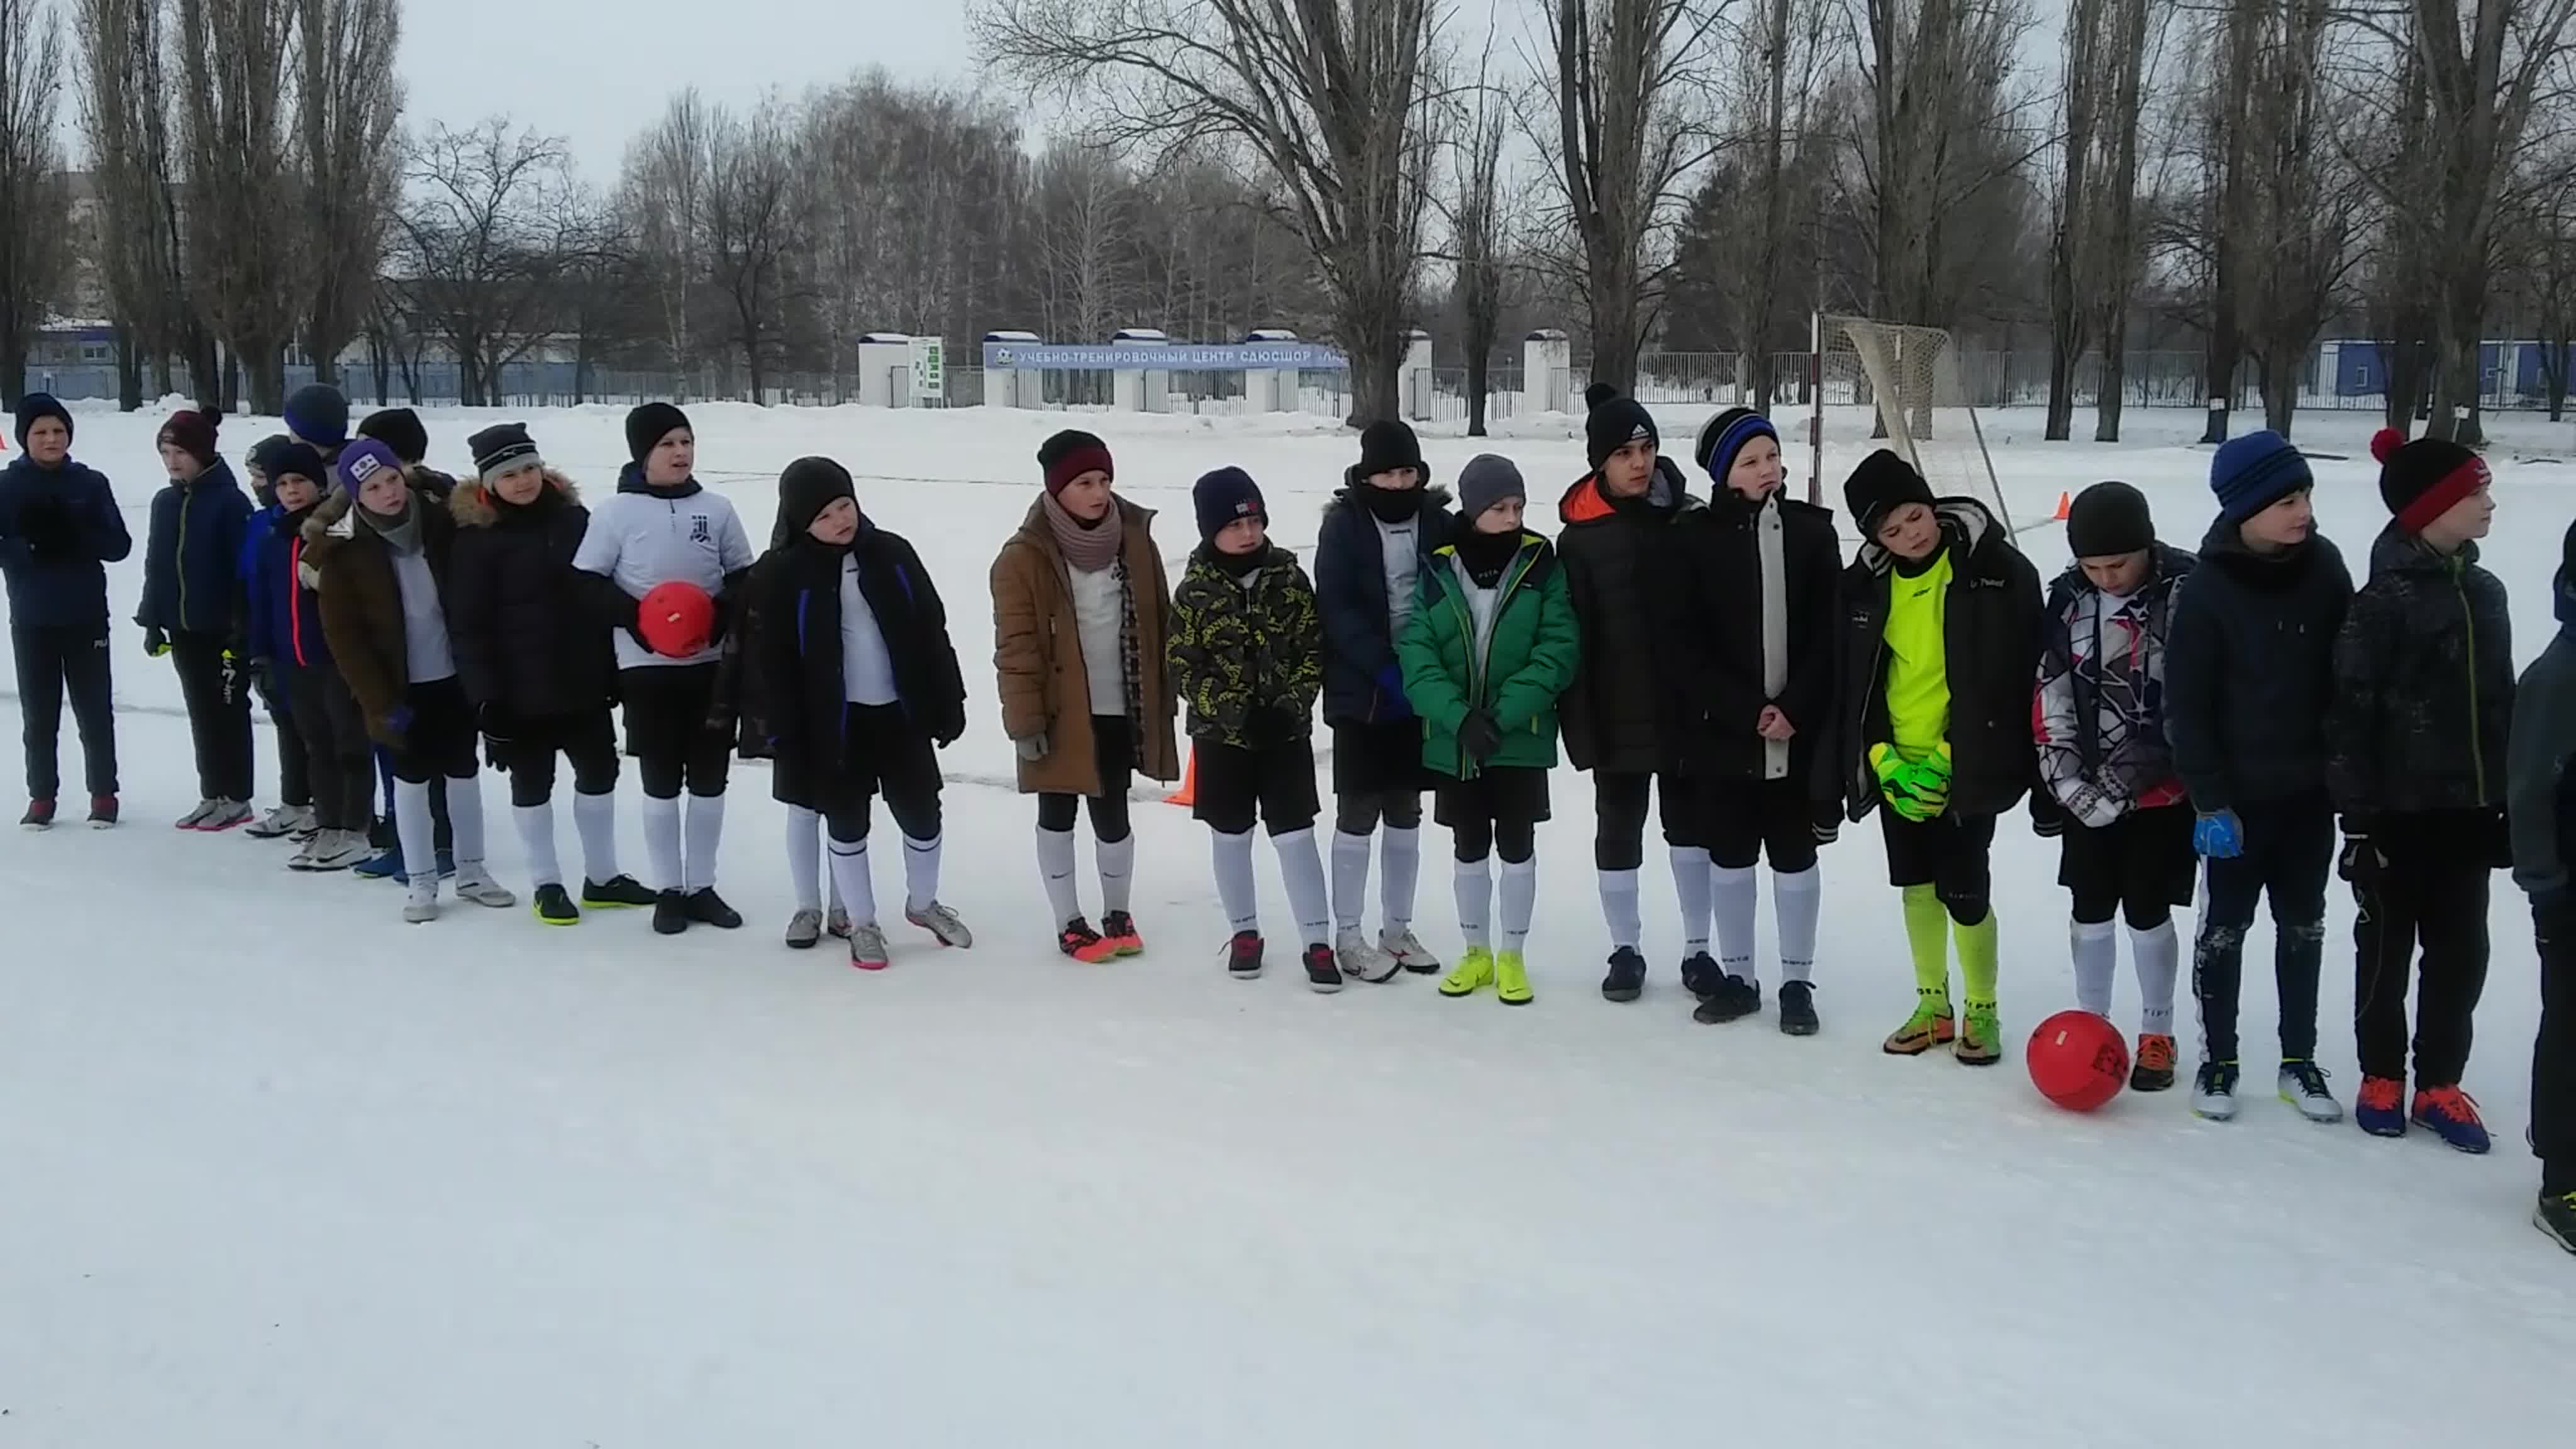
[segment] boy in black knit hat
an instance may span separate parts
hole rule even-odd
[[[2382,462],[2381,493],[2394,517],[2372,547],[2370,579],[2356,594],[2334,646],[2334,690],[2326,721],[2328,783],[2346,835],[2338,869],[2360,902],[2354,1016],[2362,1085],[2355,1121],[2372,1135],[2401,1136],[2410,1117],[2462,1152],[2484,1153],[2491,1142],[2474,1102],[2461,1088],[2490,953],[2487,923],[2491,872],[2511,863],[2505,816],[2507,747],[2515,684],[2506,591],[2475,559],[2494,514],[2487,466],[2472,451],[2447,440],[2406,441],[2392,428],[2374,438],[2372,451]],[[2411,1112],[2402,1111],[2409,1043],[2406,995],[2419,942],[2422,952],[2413,1035],[2415,1090]]]
[[[2563,538],[2561,565],[2553,580],[2554,607],[2561,631],[2519,681],[2510,733],[2508,784],[2514,879],[2529,895],[2541,968],[2542,1014],[2535,1048],[2532,1086],[2532,1146],[2542,1161],[2542,1190],[2534,1222],[2570,1252],[2576,1252],[2576,889],[2571,889],[2569,866],[2576,858],[2576,802],[2566,798],[2576,754],[2576,525]]]
[[[1613,1003],[1639,999],[1647,971],[1638,898],[1649,795],[1655,796],[1681,909],[1683,985],[1700,999],[1743,996],[1731,1013],[1745,1015],[1758,1006],[1758,993],[1740,979],[1731,987],[1709,952],[1711,866],[1697,832],[1698,809],[1691,790],[1673,768],[1681,752],[1668,682],[1691,666],[1685,643],[1696,624],[1677,606],[1691,579],[1678,522],[1701,509],[1676,463],[1660,455],[1660,437],[1652,417],[1635,400],[1594,389],[1585,428],[1589,472],[1559,501],[1561,531],[1555,543],[1581,636],[1580,664],[1560,707],[1566,753],[1576,769],[1594,774],[1597,884],[1611,948],[1600,992]]]
[[[1429,486],[1429,473],[1413,430],[1401,421],[1383,419],[1362,432],[1361,454],[1320,523],[1313,570],[1324,637],[1323,714],[1332,731],[1337,818],[1331,857],[1335,955],[1344,974],[1381,982],[1400,970],[1434,974],[1442,968],[1411,928],[1419,871],[1423,795],[1430,782],[1423,760],[1423,726],[1406,696],[1395,644],[1417,605],[1422,577],[1437,550],[1451,541],[1454,525],[1447,492]],[[1363,932],[1371,843],[1383,826],[1382,929],[1374,941]]]
[[[1194,816],[1210,828],[1218,893],[1230,919],[1229,972],[1240,980],[1259,975],[1264,964],[1252,864],[1252,830],[1257,815],[1271,837],[1301,934],[1302,960],[1312,990],[1329,993],[1341,988],[1313,823],[1319,812],[1310,720],[1323,675],[1323,642],[1314,589],[1294,555],[1267,539],[1267,513],[1257,485],[1241,469],[1224,468],[1201,477],[1192,491],[1201,542],[1175,591],[1169,659],[1198,763]]]

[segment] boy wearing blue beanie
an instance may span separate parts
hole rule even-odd
[[[2234,1117],[2239,1076],[2237,1018],[2244,940],[2261,897],[2270,896],[2280,1014],[2279,1094],[2312,1121],[2337,1122],[2343,1114],[2314,1059],[2325,888],[2337,841],[2324,770],[2335,639],[2354,591],[2339,550],[2314,530],[2308,463],[2283,437],[2264,430],[2231,440],[2217,451],[2210,478],[2221,511],[2200,544],[2200,564],[2177,592],[2166,649],[2166,727],[2174,763],[2197,813],[2193,845],[2206,862],[2206,891],[2194,950],[2193,983],[2203,1030],[2203,1057],[2195,1078],[2193,1110],[2211,1121]]]

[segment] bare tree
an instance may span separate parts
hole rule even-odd
[[[706,272],[705,215],[710,185],[709,112],[692,88],[672,98],[662,120],[628,149],[619,210],[634,223],[636,264],[657,303],[663,347],[673,374],[674,391],[685,401],[700,354],[692,324],[697,285]]]
[[[752,402],[763,404],[778,337],[785,327],[782,311],[789,279],[787,259],[804,241],[787,119],[782,105],[771,99],[745,119],[717,110],[709,130],[710,178],[705,211],[709,280],[727,305],[728,335],[743,354]]]
[[[1135,182],[1113,151],[1070,138],[1053,142],[1040,159],[1029,203],[1033,250],[1041,266],[1038,281],[1045,333],[1054,340],[1099,341],[1117,327],[1137,285],[1135,233],[1142,199]]]
[[[2248,60],[2253,76],[2245,129],[2245,157],[2253,172],[2244,212],[2249,270],[2244,313],[2258,367],[2267,426],[2287,436],[2293,426],[2298,387],[2319,333],[2349,300],[2344,285],[2355,259],[2361,183],[2339,159],[2329,133],[2348,116],[2337,112],[2324,84],[2331,13],[2328,0],[2284,0],[2265,20]]]
[[[2104,73],[2112,46],[2109,0],[2070,0],[2064,40],[2062,168],[2052,236],[2049,297],[2051,345],[2049,388],[2044,438],[2063,442],[2071,436],[2076,370],[2085,348],[2090,284],[2099,259],[2092,217],[2096,200],[2092,192],[2097,110],[2107,83]]]
[[[337,383],[339,355],[361,331],[379,271],[388,214],[396,204],[398,187],[397,124],[403,94],[393,69],[401,35],[395,0],[295,0],[299,36],[298,139],[305,203],[297,230],[307,243],[302,339],[319,381]]]
[[[1669,237],[1679,202],[1674,183],[1708,154],[1707,108],[1699,78],[1715,61],[1710,45],[1727,0],[1554,0],[1542,7],[1546,53],[1542,79],[1550,93],[1552,129],[1540,135],[1562,183],[1570,229],[1581,245],[1580,270],[1590,326],[1593,381],[1629,390],[1662,284],[1664,270],[1655,253],[1669,254]]]
[[[2091,289],[2096,310],[2101,363],[2096,406],[2096,442],[2118,442],[2122,416],[2128,324],[2144,264],[2144,244],[2139,215],[2139,155],[2145,103],[2144,81],[2150,66],[2149,0],[2112,0],[2111,93],[2106,117],[2109,173],[2102,177],[2094,240],[2097,266]]]
[[[1307,245],[1331,299],[1332,333],[1352,363],[1354,424],[1399,415],[1395,370],[1403,351],[1432,168],[1433,37],[1437,0],[982,0],[970,15],[984,57],[1032,89],[1090,103],[1101,139],[1166,148],[1208,142],[1231,144],[1266,168],[1291,224]]]
[[[1501,180],[1501,159],[1509,116],[1500,92],[1480,74],[1469,112],[1454,144],[1453,172],[1456,194],[1448,209],[1455,254],[1456,286],[1463,325],[1469,436],[1486,436],[1490,361],[1500,330],[1504,287],[1507,208]]]
[[[503,370],[559,328],[552,302],[553,288],[580,240],[569,233],[564,197],[570,187],[569,162],[562,141],[496,116],[462,132],[437,124],[417,144],[406,176],[414,196],[401,216],[414,329],[443,343],[459,367],[459,399],[468,406],[499,403]]]
[[[186,350],[191,325],[178,228],[169,123],[170,101],[163,68],[164,0],[80,0],[73,20],[82,51],[81,129],[87,147],[97,214],[96,255],[117,337],[120,407],[131,412],[143,404],[145,360],[152,360],[162,392],[168,391],[171,356]]]
[[[49,8],[39,14],[38,0],[0,0],[0,401],[14,412],[22,391],[27,360],[65,267],[68,201],[56,132],[62,68],[62,43],[59,21]]]
[[[181,199],[187,237],[191,292],[198,310],[230,350],[226,365],[247,374],[253,410],[274,416],[284,403],[284,348],[295,314],[297,238],[278,218],[293,215],[300,198],[286,150],[287,58],[292,16],[288,0],[177,0],[186,163]],[[229,372],[219,400],[231,411],[237,406]],[[194,381],[201,396],[215,386],[215,378],[201,370]]]

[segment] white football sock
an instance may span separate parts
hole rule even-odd
[[[937,899],[944,833],[925,841],[903,836],[908,912],[924,911]]]
[[[1401,829],[1385,826],[1382,831],[1381,868],[1382,914],[1386,930],[1399,934],[1410,927],[1414,914],[1421,860],[1419,827]]]
[[[1712,908],[1712,865],[1708,851],[1701,847],[1670,846],[1669,856],[1679,904],[1685,957],[1707,953],[1710,946]]]
[[[2177,981],[2179,973],[2179,945],[2177,928],[2170,918],[2148,931],[2129,930],[2129,940],[2140,981],[2143,1005],[2142,1029],[2146,1034],[2172,1035]]]
[[[724,795],[703,796],[692,794],[687,797],[686,821],[685,888],[692,892],[703,889],[712,889],[716,882],[718,858],[725,812]]]
[[[658,893],[683,889],[680,804],[677,796],[666,798],[649,796],[644,801],[643,818],[648,858],[655,879],[650,883]]]
[[[2107,1018],[2111,1010],[2117,955],[2115,925],[2111,922],[2090,923],[2075,921],[2070,923],[2070,949],[2079,1008]]]
[[[1639,871],[1632,869],[1619,871],[1597,871],[1598,889],[1604,920],[1608,930],[1613,950],[1638,947],[1641,941],[1642,925],[1639,902]],[[1506,877],[1508,881],[1510,864],[1506,863]]]
[[[1127,911],[1130,907],[1135,849],[1135,837],[1132,831],[1123,840],[1096,844],[1097,869],[1102,890],[1104,915]]]
[[[604,884],[620,874],[615,824],[616,797],[613,791],[596,794],[575,793],[573,811],[583,853],[585,880]]]
[[[1234,934],[1258,930],[1258,908],[1252,861],[1253,832],[1227,833],[1210,829],[1214,879],[1221,905],[1228,917],[1229,931]]]
[[[844,842],[836,839],[829,842],[830,867],[843,904],[854,925],[867,925],[876,922],[876,910],[867,841]]]
[[[1812,982],[1821,900],[1821,866],[1813,865],[1796,873],[1773,872],[1773,894],[1783,980],[1787,981]]]
[[[1036,832],[1036,844],[1043,884],[1056,925],[1061,928],[1082,915],[1075,875],[1076,865],[1075,835],[1069,831],[1053,831],[1041,827]]]
[[[562,874],[555,842],[555,811],[550,801],[538,804],[514,807],[513,818],[527,858],[532,886],[562,885]]]
[[[1357,931],[1366,911],[1368,869],[1370,862],[1372,837],[1335,830],[1332,847],[1332,907],[1335,924],[1339,929]]]
[[[786,810],[785,839],[790,880],[798,910],[821,913],[822,870],[821,821],[817,812],[790,804]]]
[[[416,881],[425,879],[435,886],[437,872],[434,845],[434,824],[430,811],[428,782],[396,780],[394,808],[397,838],[402,851],[406,876]]]
[[[460,867],[467,865],[481,866],[487,862],[487,843],[479,774],[460,778],[451,777],[445,782],[451,827],[452,855]]]
[[[1712,866],[1710,873],[1718,964],[1725,975],[1758,984],[1759,976],[1756,958],[1758,885],[1755,867]]]
[[[1454,887],[1456,916],[1463,940],[1471,947],[1491,947],[1490,914],[1492,879],[1489,859],[1455,862]]]
[[[1305,946],[1331,945],[1333,933],[1322,863],[1314,829],[1308,828],[1273,837],[1272,844],[1278,856],[1286,893]]]
[[[1504,951],[1521,952],[1530,931],[1536,896],[1536,864],[1534,854],[1531,859],[1518,862],[1505,862],[1502,869],[1501,898]]]

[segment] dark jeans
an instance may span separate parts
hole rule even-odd
[[[249,802],[253,792],[253,752],[247,667],[225,658],[226,642],[223,635],[207,632],[180,632],[169,635],[172,656],[177,670],[192,734],[201,798]]]
[[[2322,964],[2325,889],[2337,842],[2332,808],[2324,796],[2248,804],[2238,809],[2243,855],[2206,861],[2206,891],[2194,950],[2193,985],[2201,1026],[2205,1061],[2234,1062],[2239,1054],[2238,1015],[2245,938],[2260,900],[2267,896],[2274,927],[2276,989],[2279,999],[2281,1056],[2302,1061],[2315,1055],[2318,983]]]
[[[279,765],[279,791],[281,804],[288,807],[311,806],[314,802],[309,751],[293,717],[292,706],[283,693],[265,700],[276,737]]]
[[[2409,1052],[2407,997],[2410,973],[2417,988],[2411,1053],[2417,1087],[2459,1084],[2472,1048],[2474,1012],[2481,998],[2489,961],[2488,909],[2496,851],[2489,820],[2443,815],[2383,817],[2371,836],[2389,865],[2374,885],[2354,884],[2361,911],[2356,924],[2355,1037],[2363,1075],[2406,1080]]]
[[[365,732],[362,714],[344,682],[329,668],[301,671],[280,697],[288,712],[281,718],[290,723],[301,744],[317,827],[330,830],[364,831],[369,823],[374,786],[373,751]]]
[[[2543,1187],[2554,1194],[2576,1191],[2576,912],[2562,909],[2556,921],[2548,910],[2534,911],[2540,960],[2542,1009],[2535,1049],[2532,1088],[2533,1144],[2543,1163]]]
[[[63,695],[68,692],[83,750],[87,791],[92,797],[115,795],[119,789],[108,638],[104,629],[12,628],[12,638],[23,727],[27,789],[31,799],[53,800],[59,793],[58,746]]]

